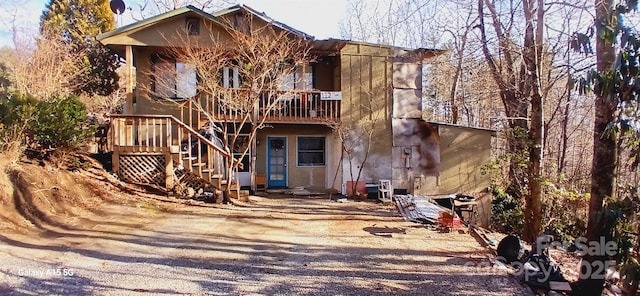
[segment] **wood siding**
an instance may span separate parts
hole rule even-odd
[[[364,137],[367,129],[371,128],[370,122],[375,119],[373,141],[360,181],[375,182],[380,179],[391,179],[391,157],[392,139],[391,121],[392,99],[392,61],[390,57],[391,52],[389,48],[374,45],[354,44],[346,44],[341,51],[341,69],[342,111],[341,120],[344,127],[355,132],[346,135],[356,142],[358,137]],[[366,152],[366,146],[359,146],[352,152],[353,160],[351,164],[356,171],[362,163]],[[348,160],[343,159],[343,182],[351,181],[351,177]]]
[[[484,130],[444,125],[440,125],[438,128],[440,139],[440,158],[441,162],[439,175],[427,176],[418,181],[419,185],[415,193],[430,195],[436,195],[458,193],[476,194],[485,191],[490,184],[490,176],[481,174],[481,170],[482,166],[488,164],[491,160],[491,140],[493,132]]]

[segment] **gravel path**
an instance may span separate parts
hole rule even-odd
[[[106,205],[96,214],[58,219],[42,226],[39,234],[0,234],[0,294],[9,295],[253,295],[529,295],[507,272],[488,267],[488,254],[470,235],[456,232],[441,233],[402,220],[394,206],[365,202],[336,203],[324,198],[268,198],[252,197],[253,203],[248,207],[219,206],[200,204],[190,206],[167,203],[160,208],[153,203],[144,206]]]

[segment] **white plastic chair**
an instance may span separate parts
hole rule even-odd
[[[388,202],[392,202],[393,188],[391,180],[379,180],[378,187],[378,198],[381,202],[385,203]]]

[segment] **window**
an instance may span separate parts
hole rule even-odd
[[[154,92],[156,96],[167,98],[189,98],[195,96],[197,93],[197,77],[196,66],[179,61],[163,58],[159,58],[155,57],[153,66],[154,68]]]
[[[242,168],[237,169],[240,172],[250,172],[250,167],[249,158],[251,153],[250,148],[244,156],[240,159],[242,153],[250,144],[249,139],[249,135],[242,134],[237,137],[235,143],[234,141],[233,154],[234,158],[239,159],[242,164]],[[228,135],[229,143],[233,136],[233,135]]]
[[[200,19],[198,18],[186,18],[186,30],[189,36],[190,35],[199,35],[200,31]]]
[[[294,72],[283,76],[278,79],[280,79],[279,86],[279,90],[304,90],[313,89],[313,75],[311,66],[307,66],[303,74],[303,67],[298,67]]]
[[[298,137],[298,141],[297,145],[298,149],[298,166],[325,166],[325,137]]]
[[[239,74],[239,71],[237,67],[223,67],[222,71],[223,87],[228,88],[239,88],[241,82]]]

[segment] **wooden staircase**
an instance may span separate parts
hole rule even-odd
[[[226,163],[231,154],[182,121],[170,115],[112,115],[109,130],[109,150],[113,152],[113,170],[124,180],[132,182],[157,185],[172,190],[183,187],[191,188],[194,192],[203,191],[224,190],[228,183],[226,173]]]

